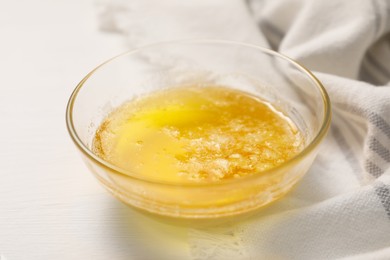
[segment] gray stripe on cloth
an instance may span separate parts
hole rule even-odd
[[[368,158],[365,162],[365,167],[366,171],[376,178],[380,177],[384,172],[384,170],[370,160]]]
[[[336,141],[336,142],[340,148],[352,170],[353,170],[355,174],[361,173],[362,171],[360,167],[359,166],[359,161],[355,155],[354,154],[351,148],[346,141],[345,138],[340,131],[339,128],[334,125],[332,127],[332,133]],[[356,176],[359,177],[361,176]]]
[[[336,103],[339,107],[344,109],[349,112],[353,113],[353,114],[363,118],[367,118],[369,122],[380,130],[390,139],[390,125],[380,116],[374,112],[368,112],[363,110],[358,107],[352,106],[348,104],[342,103]],[[365,171],[371,175],[376,178],[380,177],[384,172],[382,168],[369,159],[365,159],[364,166]],[[370,140],[368,147],[371,151],[377,154],[386,160],[388,150],[381,144],[376,140],[377,144]],[[371,140],[376,137],[370,136]]]
[[[368,116],[369,121],[375,126],[379,129],[390,139],[390,126],[381,116],[374,112],[370,112]]]
[[[390,139],[390,125],[378,114],[372,111],[369,112],[362,109],[361,108],[344,103],[334,103],[339,107],[345,109],[345,110],[363,118],[367,118],[369,122],[380,130]]]
[[[377,154],[387,162],[390,162],[390,151],[385,147],[374,137],[372,137],[369,142],[369,149],[373,151]]]
[[[390,219],[390,189],[389,185],[385,185],[384,183],[378,183],[380,184],[375,187],[375,192],[376,194],[379,198],[386,212],[389,219]]]

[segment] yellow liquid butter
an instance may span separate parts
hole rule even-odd
[[[177,183],[185,183],[192,182],[199,183],[224,181],[258,173],[281,164],[298,153],[303,148],[303,139],[297,128],[290,119],[271,105],[263,100],[244,92],[223,87],[212,86],[204,87],[194,86],[173,88],[161,91],[129,101],[110,113],[104,120],[96,132],[93,142],[93,151],[101,158],[125,170],[141,177],[158,181],[167,181]]]

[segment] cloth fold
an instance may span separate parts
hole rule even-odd
[[[189,259],[390,259],[390,2],[386,0],[363,0],[349,1],[327,0],[282,0],[278,1],[262,0],[231,0],[167,1],[145,0],[100,2],[100,22],[102,30],[122,34],[129,48],[159,41],[187,38],[208,38],[233,40],[253,43],[276,50],[296,60],[314,72],[329,92],[333,108],[333,118],[331,128],[311,169],[295,189],[284,198],[261,211],[257,217],[224,230],[218,229],[189,229],[188,240],[190,251]]]

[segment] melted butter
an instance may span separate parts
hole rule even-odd
[[[161,181],[167,181],[179,183],[198,182],[219,182],[227,179],[238,178],[248,175],[257,174],[283,163],[298,153],[303,148],[303,138],[291,120],[267,102],[249,94],[228,88],[215,86],[201,87],[194,86],[168,89],[158,92],[127,102],[115,110],[105,118],[96,133],[93,143],[93,151],[100,157],[121,168],[134,174]]]

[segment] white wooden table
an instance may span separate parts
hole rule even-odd
[[[115,35],[101,32],[98,28],[96,2],[92,0],[47,0],[25,1],[0,1],[0,172],[0,259],[14,260],[19,259],[137,259],[132,243],[136,235],[128,227],[134,213],[103,190],[84,165],[66,130],[65,119],[65,109],[68,98],[73,89],[86,73],[105,60],[125,50],[122,40]]]

